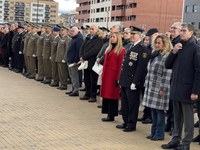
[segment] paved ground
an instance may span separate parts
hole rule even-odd
[[[77,98],[72,98],[64,94],[64,91],[60,91],[56,89],[42,84],[33,80],[28,79],[19,74],[14,73],[4,68],[0,68],[0,150],[148,150],[160,150],[160,145],[167,142],[170,138],[167,134],[165,141],[154,142],[146,139],[145,137],[150,133],[150,125],[145,125],[138,123],[137,132],[125,133],[114,127],[121,122],[121,116],[117,117],[116,122],[109,123],[101,122],[101,118],[104,117],[98,108],[96,103],[91,104],[86,101],[82,101]],[[200,146],[196,144],[192,144],[192,150],[199,150]],[[196,128],[195,131],[197,133]]]

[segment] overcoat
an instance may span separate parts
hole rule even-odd
[[[143,105],[154,109],[163,110],[168,110],[169,104],[169,99],[170,85],[170,81],[172,70],[170,69],[166,69],[165,66],[165,61],[168,55],[169,54],[161,55],[159,52],[158,56],[155,57],[152,62],[150,61],[149,61],[147,69],[148,71],[145,81],[145,91],[143,101]],[[160,96],[160,91],[164,91],[166,93],[165,96]]]
[[[173,100],[188,103],[192,103],[194,102],[190,99],[191,94],[199,94],[200,92],[200,46],[196,44],[196,41],[194,37],[193,37],[186,41],[181,41],[182,45],[182,49],[177,52],[176,54],[170,53],[166,61],[166,68],[172,69],[172,79],[170,93],[170,99]]]
[[[101,96],[101,97],[109,99],[113,99],[118,100],[120,96],[120,88],[118,84],[119,76],[120,76],[120,72],[124,55],[125,51],[124,47],[119,55],[117,55],[114,51],[114,49],[109,52],[106,52],[105,58],[104,61],[102,76]]]

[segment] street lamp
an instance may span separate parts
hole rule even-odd
[[[37,0],[37,15],[36,22],[38,25],[38,9],[39,5],[38,7],[39,3],[39,0]]]
[[[109,11],[106,11],[107,15],[107,20],[106,18],[107,24],[107,30],[108,28],[109,16]]]

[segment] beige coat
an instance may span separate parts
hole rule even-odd
[[[53,36],[50,34],[48,35],[46,35],[44,39],[44,42],[42,55],[43,59],[49,59],[51,54],[51,44]]]
[[[27,47],[26,56],[31,56],[36,55],[37,45],[37,41],[39,37],[37,33],[33,34],[32,34],[28,42]]]
[[[37,41],[37,49],[36,56],[38,57],[42,57],[43,48],[44,42],[44,38],[46,34],[44,33],[42,33],[39,37]]]

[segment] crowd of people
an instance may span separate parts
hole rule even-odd
[[[9,68],[13,72],[20,73],[29,79],[34,79],[39,82],[61,90],[67,90],[68,84],[72,84],[72,88],[64,93],[72,97],[79,96],[79,91],[82,86],[82,78],[85,86],[81,90],[86,92],[79,100],[86,100],[91,103],[96,102],[98,94],[102,99],[102,105],[98,106],[106,116],[102,121],[107,122],[114,121],[119,112],[122,116],[123,123],[116,126],[116,128],[121,129],[125,132],[132,132],[136,130],[138,120],[144,123],[152,123],[150,134],[145,138],[155,141],[164,140],[165,136],[165,132],[171,132],[172,140],[168,143],[160,146],[164,149],[189,150],[191,142],[200,142],[200,124],[198,121],[195,125],[199,128],[199,132],[197,136],[193,138],[194,132],[194,109],[196,110],[200,119],[200,99],[199,95],[200,91],[200,45],[195,35],[195,28],[190,24],[182,24],[179,22],[174,22],[167,33],[159,33],[158,28],[151,28],[145,34],[143,29],[133,26],[122,29],[119,25],[113,26],[109,29],[95,25],[82,27],[81,28],[75,27],[68,28],[64,26],[52,26],[47,24],[37,25],[26,21],[22,27],[20,21],[13,24],[6,24],[0,27],[0,66]],[[144,105],[144,115],[138,119],[138,113],[140,104]],[[93,68],[95,64],[103,66],[102,73],[95,72]],[[80,64],[84,64],[87,60],[87,66],[82,70],[79,69]],[[181,135],[184,130],[184,136]]]

